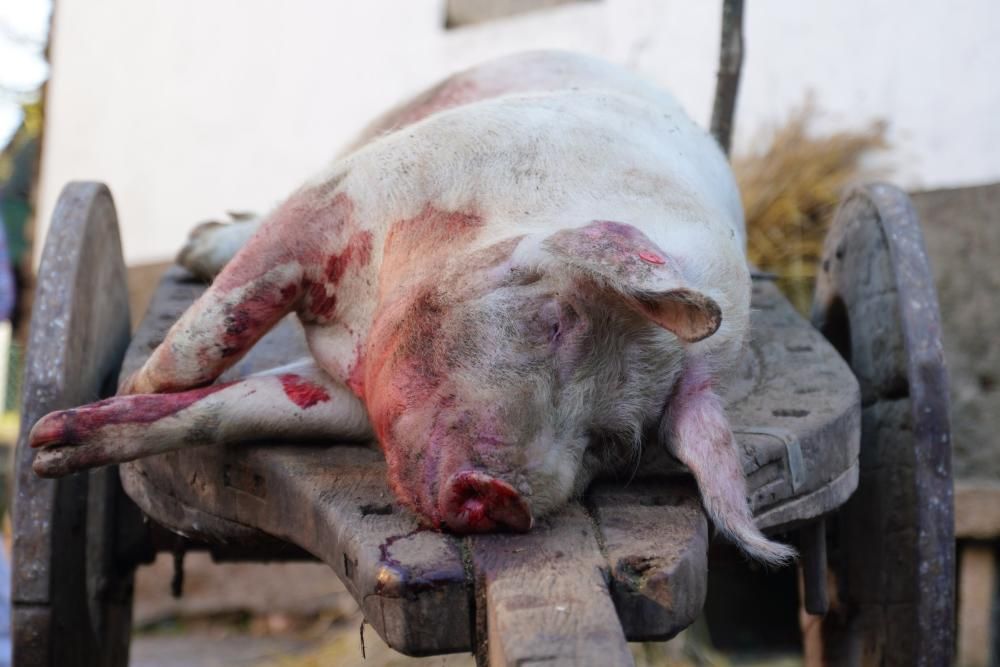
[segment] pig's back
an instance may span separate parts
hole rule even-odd
[[[607,90],[643,98],[669,112],[685,113],[672,96],[648,83],[625,68],[586,55],[560,51],[531,51],[500,58],[454,74],[438,84],[389,110],[371,122],[342,153],[347,154],[380,136],[406,127],[440,112],[465,105],[506,95],[574,90]]]
[[[581,94],[581,99],[605,92],[613,96],[625,96],[663,116],[662,141],[676,157],[666,169],[699,191],[696,196],[711,199],[725,211],[727,221],[745,243],[745,234],[740,200],[728,163],[713,139],[690,119],[673,96],[624,68],[591,56],[559,51],[532,51],[504,57],[452,75],[441,83],[392,109],[373,121],[341,155],[347,155],[379,138],[452,110],[468,108],[470,113],[481,103],[493,108],[504,99],[510,99],[509,113],[519,113],[517,97],[551,95],[553,99]]]
[[[497,59],[454,74],[438,84],[391,109],[370,123],[344,152],[348,153],[385,134],[408,126],[441,111],[504,95],[529,92],[541,92],[586,87],[619,87],[627,85],[615,68],[602,61],[573,53],[554,51],[532,51]]]

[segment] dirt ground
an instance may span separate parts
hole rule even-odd
[[[472,667],[476,664],[470,653],[410,659],[387,646],[370,626],[365,626],[363,651],[361,630],[363,617],[354,600],[325,565],[317,563],[260,564],[256,563],[214,563],[206,553],[192,553],[185,556],[183,597],[175,598],[169,593],[174,561],[169,554],[161,554],[153,564],[137,571],[131,665],[135,667]],[[728,659],[700,648],[705,643],[683,635],[669,643],[631,644],[637,667],[687,667],[731,664]],[[796,659],[769,660],[765,662],[747,661],[732,664],[790,667],[800,664]]]
[[[366,631],[364,656],[361,646],[362,615],[356,603],[328,567],[320,563],[214,563],[206,553],[188,553],[184,565],[184,595],[175,599],[169,591],[174,568],[171,554],[161,554],[153,564],[137,572],[131,666],[136,667],[324,667],[328,665],[378,667],[425,665],[456,667],[475,664],[468,655],[413,660],[390,649],[369,626]]]

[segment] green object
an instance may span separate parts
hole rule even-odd
[[[3,222],[11,265],[16,266],[21,262],[29,248],[26,233],[32,212],[31,199],[33,182],[37,169],[39,153],[39,140],[41,128],[41,102],[33,102],[23,105],[23,120],[7,146],[0,151],[0,218]]]

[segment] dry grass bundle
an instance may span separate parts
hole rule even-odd
[[[748,250],[750,261],[760,268],[776,274],[780,286],[800,311],[807,313],[824,238],[839,198],[846,187],[855,182],[885,175],[865,164],[873,153],[888,148],[885,122],[876,122],[861,130],[818,135],[811,130],[818,113],[808,99],[801,108],[794,110],[785,124],[770,131],[751,153],[734,158],[733,166],[743,199],[749,238]]]

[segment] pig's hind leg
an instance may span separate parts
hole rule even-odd
[[[714,391],[711,376],[706,364],[699,360],[691,360],[679,380],[662,424],[662,437],[671,453],[687,466],[697,481],[704,507],[718,530],[728,537],[750,557],[771,565],[782,565],[796,555],[793,549],[767,539],[755,525],[746,495],[746,482],[735,442],[721,401]]]
[[[364,406],[350,391],[330,377],[310,360],[238,381],[170,394],[145,394],[118,396],[78,408],[50,413],[37,422],[29,436],[30,446],[40,448],[33,465],[35,472],[44,477],[59,477],[79,470],[128,461],[154,454],[194,446],[252,441],[291,440],[362,441],[373,437]]]
[[[262,219],[254,214],[230,212],[231,222],[226,223],[212,221],[201,223],[192,229],[185,244],[177,256],[177,263],[187,269],[197,277],[210,282],[248,241],[256,232],[260,226]]]

